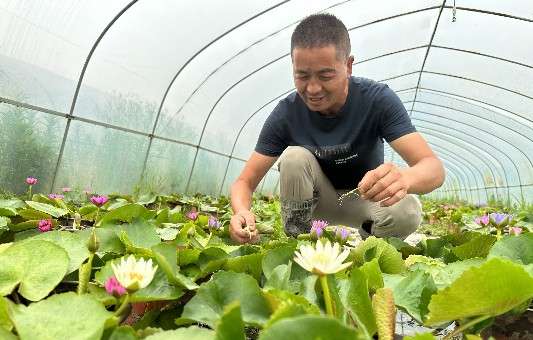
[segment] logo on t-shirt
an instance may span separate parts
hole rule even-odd
[[[317,147],[314,152],[317,159],[338,165],[347,163],[351,159],[356,157],[359,155],[353,153],[350,144],[346,143],[348,144],[343,144],[335,146],[325,147]]]

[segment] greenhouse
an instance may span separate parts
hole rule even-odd
[[[533,3],[529,0],[409,0],[176,1],[161,0],[66,1],[0,0],[0,329],[0,340],[273,339],[533,339],[533,55]],[[331,14],[344,23],[351,42],[347,67],[353,78],[371,80],[395,93],[413,126],[439,161],[446,176],[429,190],[405,189],[399,200],[415,195],[421,203],[421,223],[409,237],[375,233],[376,221],[364,218],[351,226],[333,215],[314,215],[305,232],[289,233],[282,166],[276,153],[260,153],[269,159],[265,172],[250,191],[250,207],[256,222],[241,217],[247,240],[238,239],[232,231],[240,201],[238,182],[249,172],[267,130],[282,133],[266,126],[282,104],[300,95],[300,72],[291,42],[304,19],[320,13]],[[384,162],[400,172],[413,167],[417,146],[403,147],[384,133],[380,139]],[[344,188],[349,202],[335,201],[340,210],[351,201],[372,200],[362,182]],[[334,262],[325,269],[311,259],[312,255]],[[425,167],[420,181],[439,176]],[[373,225],[367,234],[358,233],[367,221]],[[313,45],[299,49],[308,51],[325,47]],[[306,143],[288,142],[289,149]],[[324,100],[309,99],[308,107]]]

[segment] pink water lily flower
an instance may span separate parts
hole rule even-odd
[[[477,217],[474,219],[476,223],[484,228],[486,228],[489,224],[489,217],[486,215],[484,215],[480,217]]]
[[[49,197],[52,201],[54,198],[63,199],[64,197],[65,196],[58,194],[49,194]]]
[[[196,212],[192,212],[188,214],[188,217],[192,220],[196,220],[198,217],[198,213]]]
[[[52,224],[51,219],[45,220],[47,219],[42,219],[42,220],[38,222],[38,227],[41,231],[42,232],[47,232],[52,230]]]
[[[64,187],[60,190],[62,190],[62,192],[69,192],[73,189],[69,187]]]
[[[112,276],[105,282],[104,287],[108,293],[118,298],[123,295],[126,294],[126,290],[118,281],[115,276]]]
[[[324,228],[328,226],[328,222],[321,220],[314,220],[312,224],[313,227],[318,228]]]
[[[36,184],[38,180],[35,178],[33,178],[29,177],[31,178],[26,178],[26,181],[28,185],[32,185]]]
[[[106,196],[93,196],[89,198],[90,201],[98,207],[100,207],[107,203],[108,199]]]
[[[522,230],[522,228],[518,227],[509,227],[509,233],[512,234],[513,234],[517,236],[521,234]]]

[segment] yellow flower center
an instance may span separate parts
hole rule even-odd
[[[142,281],[144,277],[145,276],[141,273],[135,272],[130,272],[129,275],[129,279],[132,281],[136,279],[139,281]]]

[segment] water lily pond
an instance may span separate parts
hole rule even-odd
[[[65,190],[61,195],[32,193],[33,179],[28,179],[29,190],[26,196],[3,195],[0,204],[0,340],[45,340],[70,339],[78,340],[195,339],[376,339],[428,339],[510,339],[512,326],[515,335],[533,338],[533,326],[523,321],[532,315],[533,283],[533,243],[531,207],[507,207],[502,204],[473,204],[424,200],[424,222],[419,231],[419,241],[409,243],[399,239],[359,238],[356,232],[345,226],[333,226],[324,221],[316,221],[309,233],[295,238],[287,237],[282,230],[278,196],[254,193],[253,206],[260,232],[259,242],[238,246],[229,237],[228,226],[231,215],[228,198],[203,195],[99,195],[86,191]],[[408,317],[416,327],[409,335],[400,326],[397,315]]]

